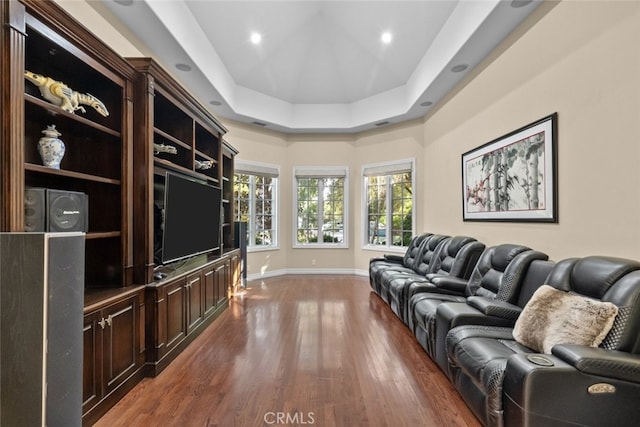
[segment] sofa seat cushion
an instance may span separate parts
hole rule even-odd
[[[513,335],[516,341],[538,352],[550,354],[553,346],[557,344],[571,344],[597,347],[604,339],[611,329],[618,311],[617,307],[612,303],[595,300],[579,295],[559,290],[547,285],[543,285],[535,292],[530,300],[525,306],[514,327]]]
[[[425,292],[414,295],[411,299],[408,304],[410,312],[408,318],[408,325],[411,330],[415,332],[418,327],[427,330],[427,324],[426,317],[427,313],[432,313],[433,321],[435,323],[435,313],[438,306],[444,302],[465,302],[465,297],[453,295]]]
[[[446,348],[449,361],[449,372],[452,382],[465,401],[479,418],[487,425],[500,425],[503,407],[502,394],[504,374],[508,359],[515,354],[532,352],[532,350],[517,343],[512,337],[512,328],[472,325],[454,327],[447,335]],[[476,389],[481,391],[482,401],[478,400]],[[469,381],[475,386],[470,388],[465,384]]]

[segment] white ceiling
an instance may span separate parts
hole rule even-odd
[[[124,27],[136,36],[139,49],[151,55],[182,82],[217,116],[249,123],[260,123],[268,128],[289,133],[312,132],[352,133],[374,128],[386,122],[395,123],[424,116],[440,100],[539,5],[539,1],[515,0],[329,1],[325,0],[269,1],[169,0],[100,0],[103,8],[95,8],[118,29]],[[250,42],[251,32],[260,32],[263,41],[257,46]],[[381,42],[381,34],[386,31],[393,35],[392,42],[386,45]],[[469,67],[461,72],[452,72],[452,67],[463,64]],[[175,69],[177,64],[187,64],[191,71]]]

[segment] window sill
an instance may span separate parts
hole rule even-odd
[[[369,245],[363,245],[361,250],[375,251],[379,252],[394,253],[398,253],[403,254],[407,251],[407,247],[395,246],[391,246]]]
[[[248,253],[259,252],[273,251],[280,250],[279,246],[266,246],[262,247],[258,246],[253,246],[255,247],[247,247],[247,251]]]
[[[293,245],[292,249],[349,249],[349,246],[345,244],[316,244],[310,243],[312,244],[303,244]]]

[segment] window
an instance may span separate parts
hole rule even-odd
[[[273,248],[277,247],[277,219],[276,215],[277,199],[277,187],[279,172],[277,167],[254,163],[237,161],[234,178],[234,220],[247,222],[248,238],[248,249]]]
[[[413,180],[414,160],[406,160],[392,163],[365,165],[363,169],[364,185],[364,216],[364,231],[365,245],[379,247],[406,247],[414,234],[414,220],[413,209],[414,201],[413,192],[414,184]]]
[[[317,168],[296,168],[294,172],[296,185],[295,201],[296,211],[294,215],[296,219],[294,242],[294,247],[347,247],[347,239],[346,206],[348,206],[347,187],[347,171],[346,167],[321,169]]]

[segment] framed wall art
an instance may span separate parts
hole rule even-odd
[[[557,203],[557,112],[462,154],[463,214],[463,221],[558,222]]]

